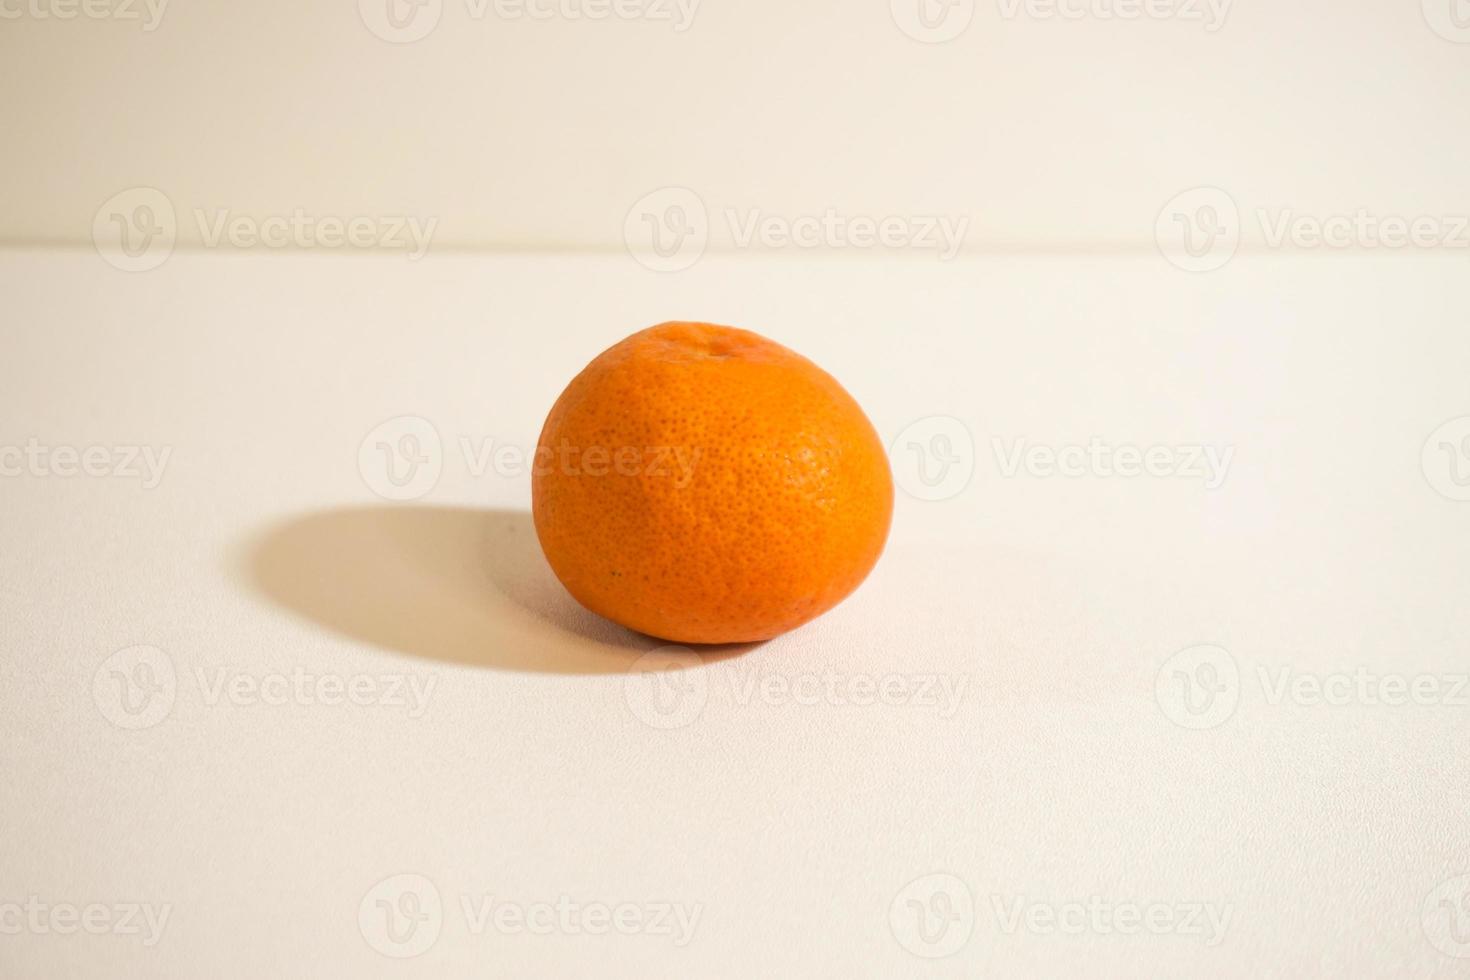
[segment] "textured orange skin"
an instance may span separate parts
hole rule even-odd
[[[600,615],[640,632],[681,643],[728,643],[766,640],[809,621],[839,603],[865,579],[883,550],[892,517],[893,485],[885,448],[858,404],[831,376],[801,356],[750,331],[701,323],[670,322],[638,332],[599,355],[571,382],[553,406],[541,433],[532,484],[533,517],[540,543],[555,574],[578,601]]]

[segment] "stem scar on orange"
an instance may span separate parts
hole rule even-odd
[[[552,408],[541,433],[533,469],[532,495],[535,529],[553,572],[581,605],[626,627],[676,643],[758,642],[786,632],[829,610],[859,586],[882,553],[892,518],[893,483],[884,445],[857,403],[830,375],[797,353],[747,330],[695,322],[669,322],[638,332],[600,354],[569,384]]]

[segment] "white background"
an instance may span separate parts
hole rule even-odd
[[[1450,456],[1420,451],[1442,421],[1469,414],[1463,266],[1447,259],[1237,259],[1221,272],[1191,276],[1154,259],[974,259],[953,263],[821,261],[709,257],[686,273],[660,277],[622,259],[174,257],[156,271],[124,275],[94,256],[11,256],[3,280],[15,319],[0,382],[7,430],[45,445],[171,447],[162,480],[27,473],[2,480],[4,893],[8,901],[171,903],[163,937],[22,932],[0,938],[8,975],[123,976],[767,975],[1463,975],[1465,962],[1435,947],[1454,922],[1428,896],[1468,870],[1465,704],[1332,704],[1268,697],[1281,675],[1465,676],[1468,503],[1455,501]],[[828,616],[769,644],[672,675],[664,714],[653,713],[636,659],[656,646],[582,612],[551,577],[532,538],[525,475],[473,474],[458,445],[531,448],[545,408],[588,354],[671,309],[762,326],[841,376],[889,441],[932,415],[963,420],[949,454],[972,479],[927,502],[912,446],[893,447],[900,494],[890,548],[867,584]],[[1005,476],[993,444],[1083,445],[1095,435],[1115,444],[1234,447],[1226,481],[1210,491],[1195,477]],[[703,908],[692,943],[654,935],[472,933],[460,902],[691,903]],[[1063,905],[1096,897],[1115,904],[1228,906],[1232,916],[1217,946],[1201,935],[1003,931],[991,902]],[[422,707],[210,699],[222,680],[297,672],[341,678],[404,676],[435,684]],[[359,927],[359,908],[377,882],[405,872],[429,879],[443,901],[441,934],[418,959],[383,958]],[[950,959],[914,957],[914,912],[895,931],[889,909],[910,880],[953,874],[974,899],[973,934]],[[440,478],[413,501],[382,500],[385,469],[359,463],[359,446],[385,421],[407,414],[431,421],[442,443]],[[1202,644],[1222,646],[1240,671],[1195,728],[1174,681],[1175,653]],[[177,677],[160,710],[113,674],[115,652],[143,644],[163,652]],[[812,690],[828,673],[900,685],[892,703],[854,704]],[[918,687],[931,677],[961,697],[925,704]],[[152,725],[120,728],[124,693]]]

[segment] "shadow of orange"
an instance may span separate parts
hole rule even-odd
[[[507,670],[569,674],[619,673],[627,670],[643,654],[668,644],[626,629],[581,607],[557,581],[541,553],[530,514],[524,511],[401,505],[336,508],[306,513],[269,528],[251,544],[247,557],[249,581],[259,592],[302,617],[356,639],[410,656]],[[751,645],[698,648],[704,662],[731,657]]]

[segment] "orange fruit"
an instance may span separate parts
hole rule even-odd
[[[549,564],[569,592],[588,609],[632,629],[678,643],[718,643],[766,640],[801,625],[836,605],[862,583],[883,550],[892,515],[893,484],[884,446],[859,406],[837,381],[806,358],[753,332],[703,323],[669,322],[638,332],[600,354],[565,388],[545,421],[533,466],[532,500],[535,528]]]

